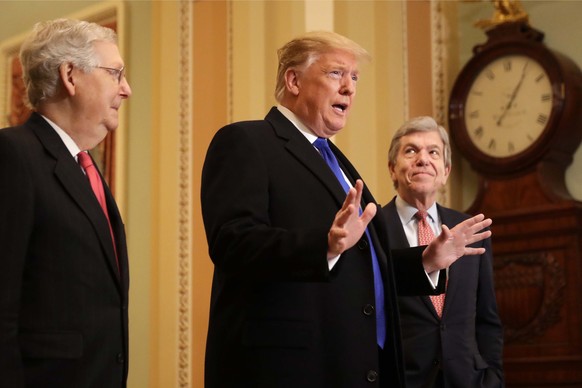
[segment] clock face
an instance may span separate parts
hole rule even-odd
[[[471,142],[483,153],[493,158],[504,158],[518,154],[532,145],[543,133],[550,118],[553,105],[553,97],[551,81],[546,71],[537,61],[526,55],[506,55],[489,62],[478,74],[469,88],[464,110],[465,126]]]

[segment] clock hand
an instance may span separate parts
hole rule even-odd
[[[497,121],[497,125],[501,127],[501,123],[505,116],[508,111],[512,105],[517,93],[520,88],[525,76],[526,69],[529,63],[529,62],[530,61],[526,62],[522,70],[522,73],[520,78],[510,97],[510,99],[504,108],[504,109]]]

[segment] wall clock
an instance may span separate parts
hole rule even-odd
[[[503,23],[487,33],[490,40],[474,49],[475,54],[459,74],[452,90],[449,105],[449,125],[454,139],[464,157],[468,159],[475,170],[488,175],[515,174],[534,167],[537,162],[556,153],[560,154],[568,165],[582,137],[580,118],[582,76],[576,64],[565,56],[548,48],[542,42],[544,34],[523,22]]]
[[[483,213],[492,218],[495,288],[500,315],[504,326],[504,369],[507,387],[549,387],[582,386],[582,253],[582,204],[571,197],[565,183],[565,172],[582,140],[582,72],[572,60],[543,44],[544,33],[530,26],[523,11],[517,21],[501,17],[486,30],[488,39],[485,43],[475,46],[472,57],[461,70],[452,88],[449,104],[449,126],[453,143],[479,176],[479,185],[476,199],[467,213]],[[494,2],[499,9],[515,3],[507,1]]]

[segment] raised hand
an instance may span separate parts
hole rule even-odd
[[[452,264],[459,258],[465,255],[479,255],[485,252],[485,248],[474,248],[467,246],[491,236],[491,230],[482,230],[493,224],[490,218],[485,219],[484,214],[479,214],[460,223],[450,230],[446,225],[442,225],[442,231],[440,235],[432,241],[423,253],[423,264],[427,273],[446,268]]]
[[[373,203],[369,203],[360,216],[359,211],[363,187],[363,181],[357,180],[355,186],[348,191],[346,198],[341,208],[336,215],[334,221],[328,234],[328,259],[338,256],[346,250],[352,247],[363,235],[367,226],[375,215],[378,207]]]

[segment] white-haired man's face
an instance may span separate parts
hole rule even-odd
[[[435,200],[439,189],[446,184],[450,171],[450,167],[445,167],[444,146],[442,139],[437,131],[428,132],[414,132],[402,137],[395,164],[389,166],[391,178],[397,185],[398,194],[407,202],[413,205],[419,201],[430,207]]]

